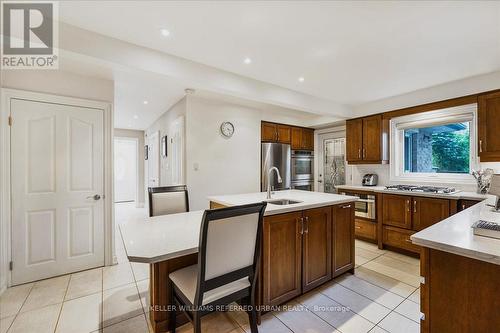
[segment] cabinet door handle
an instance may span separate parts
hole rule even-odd
[[[358,159],[361,159],[361,148],[359,148],[358,151]]]
[[[350,203],[349,205],[346,205],[340,207],[343,209],[351,208],[351,207]]]
[[[464,204],[462,204],[462,210],[465,210],[466,209],[466,205]]]
[[[482,153],[483,151],[482,144],[482,140],[479,140],[479,152]]]
[[[277,131],[276,133],[277,141],[279,141],[279,132]]]
[[[356,229],[361,229],[361,227],[359,226],[355,226]]]
[[[410,211],[410,200],[406,200],[406,208],[409,213]]]
[[[366,150],[367,149],[363,148],[363,159],[367,158],[366,157]]]
[[[309,219],[306,215],[305,220],[306,224],[305,222],[306,227],[304,231],[305,234],[309,234],[308,233],[309,226],[308,225]]]
[[[413,206],[414,209],[414,213],[417,213],[417,202],[415,199],[413,203],[414,207]]]
[[[300,219],[301,227],[300,234],[302,235],[304,232],[304,221],[302,217]]]

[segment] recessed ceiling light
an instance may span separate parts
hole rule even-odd
[[[147,102],[149,101],[145,100],[144,99],[143,104],[147,105],[149,103]]]
[[[304,77],[299,77],[298,80],[300,82],[304,82],[305,81]]]
[[[170,31],[166,29],[165,30],[164,28],[160,30],[162,36],[166,37],[170,35]]]
[[[139,118],[138,115],[134,115],[133,117],[134,119],[138,119]]]
[[[243,62],[246,64],[250,64],[252,61],[252,59],[248,57],[246,57]]]

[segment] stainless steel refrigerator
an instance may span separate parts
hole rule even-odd
[[[291,185],[291,148],[289,144],[271,143],[261,143],[261,191],[266,191],[268,182],[268,173],[270,168],[277,167],[282,178],[282,184],[278,183],[276,172],[272,171],[270,179],[272,189],[277,190],[290,189]]]

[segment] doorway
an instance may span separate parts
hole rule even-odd
[[[80,106],[84,101],[79,100],[74,104],[69,104],[74,100],[33,93],[24,93],[29,97],[25,99],[10,98],[10,114],[12,118],[12,124],[10,128],[11,212],[11,256],[12,264],[11,285],[15,285],[100,266],[105,264],[105,196],[107,192],[105,188],[106,163],[105,152],[105,109]],[[31,95],[41,100],[30,100]]]
[[[318,170],[318,191],[328,193],[337,193],[336,186],[339,185],[344,185],[346,182],[346,168],[345,145],[345,132],[332,132],[318,135],[319,143]]]
[[[115,203],[124,202],[138,202],[138,144],[139,146],[138,139],[134,138],[122,138],[114,138],[114,199]]]

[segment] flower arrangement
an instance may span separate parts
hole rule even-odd
[[[494,170],[489,168],[488,168],[484,170],[474,170],[471,172],[472,176],[476,179],[477,185],[477,193],[482,194],[487,194],[490,187],[491,180],[493,173],[494,175]]]

